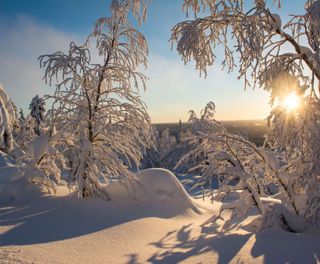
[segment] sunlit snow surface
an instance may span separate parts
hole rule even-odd
[[[201,224],[215,213],[221,204],[216,203],[212,205],[209,201],[195,200],[188,195],[172,173],[163,169],[149,169],[141,172],[139,176],[148,191],[137,195],[135,200],[129,199],[123,188],[115,183],[109,187],[112,203],[97,199],[82,200],[70,194],[66,187],[59,187],[56,196],[45,195],[37,186],[26,183],[22,178],[13,181],[8,177],[3,191],[0,195],[0,230],[1,236],[0,263],[316,263],[316,258],[320,256],[319,235],[296,234],[275,230],[271,230],[253,235],[254,226],[251,222],[256,216],[250,216],[246,221],[226,234],[221,232],[223,222],[219,220],[213,225],[201,226]],[[12,164],[6,164],[6,168],[12,167]]]

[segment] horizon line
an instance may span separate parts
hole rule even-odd
[[[266,119],[235,119],[233,120],[218,120],[216,121],[223,122],[234,122],[245,121],[243,122],[248,121],[264,121],[265,123]],[[167,124],[179,124],[179,120],[178,122],[151,122],[152,125]],[[189,121],[184,122],[183,120],[182,123],[183,124],[189,123],[187,122]]]

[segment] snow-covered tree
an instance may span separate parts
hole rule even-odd
[[[159,136],[159,132],[155,126],[152,126],[151,129],[151,138],[152,144],[147,148],[140,165],[140,169],[154,168],[158,168],[163,167],[162,164],[159,151],[158,148]]]
[[[158,148],[160,156],[160,159],[163,159],[175,146],[177,142],[177,141],[175,137],[176,136],[170,135],[170,131],[168,127],[161,132],[158,143]]]
[[[185,63],[194,60],[200,73],[207,74],[207,68],[216,61],[216,48],[220,46],[224,51],[222,66],[230,71],[237,69],[240,77],[244,80],[244,86],[260,87],[270,92],[272,105],[276,100],[282,102],[289,94],[295,94],[301,99],[300,108],[290,112],[285,105],[275,106],[269,117],[270,132],[268,136],[267,146],[284,157],[286,166],[281,168],[284,180],[278,177],[283,190],[289,198],[291,206],[289,210],[302,217],[310,224],[320,224],[320,206],[319,177],[320,173],[319,160],[320,146],[319,121],[319,91],[320,69],[320,0],[309,0],[305,3],[303,15],[292,15],[288,23],[283,23],[274,6],[268,7],[269,2],[262,0],[254,0],[250,6],[242,0],[228,1],[198,0],[184,0],[183,8],[188,14],[191,9],[194,13],[195,18],[178,24],[172,29],[172,42],[177,44],[177,49]],[[280,9],[280,1],[272,1],[277,3]],[[297,204],[303,205],[299,211]]]
[[[92,197],[96,196],[111,199],[104,187],[112,180],[118,180],[130,193],[134,193],[139,185],[134,173],[129,170],[130,164],[138,167],[143,152],[150,140],[150,121],[144,105],[139,95],[139,90],[146,88],[145,82],[146,78],[139,70],[142,66],[146,67],[148,50],[147,43],[143,35],[132,26],[128,19],[131,9],[134,16],[141,22],[146,16],[146,2],[141,0],[113,0],[111,6],[111,16],[98,19],[95,24],[93,31],[83,45],[77,45],[71,41],[68,53],[58,52],[51,55],[44,55],[39,58],[41,67],[45,67],[45,80],[49,85],[58,77],[54,95],[48,97],[54,100],[51,112],[52,123],[56,125],[60,139],[63,140],[73,154],[71,162],[72,163],[71,176],[79,195],[83,197]],[[94,49],[92,44],[95,44],[96,49],[101,61],[92,61],[91,54]]]
[[[181,136],[183,132],[182,120],[180,118],[179,120],[179,124],[177,136],[176,141],[177,139],[177,143],[180,143]]]
[[[18,133],[16,133],[15,139],[18,144],[22,150],[26,150],[27,148],[37,135],[34,129],[36,125],[36,120],[30,115],[23,119],[25,120],[21,119],[21,120]]]
[[[210,190],[212,180],[211,176],[213,177],[217,176],[211,173],[213,172],[209,172],[210,176],[206,176],[204,172],[204,167],[207,163],[207,150],[203,147],[208,145],[203,146],[204,140],[198,135],[207,135],[207,133],[215,133],[217,129],[217,124],[213,118],[215,113],[215,105],[213,102],[209,102],[206,106],[201,112],[199,119],[196,114],[193,110],[189,111],[189,118],[188,123],[190,124],[190,128],[188,132],[182,137],[181,144],[183,143],[188,145],[188,151],[183,154],[180,159],[176,165],[176,168],[182,168],[194,174],[202,174],[202,177],[196,180],[191,187],[190,192],[194,189],[199,187]]]
[[[34,129],[36,134],[39,135],[40,135],[40,126],[43,121],[44,121],[45,109],[45,100],[37,95],[36,96],[32,98],[32,100],[29,106],[30,111],[30,115],[35,119],[35,125]]]
[[[190,116],[189,121],[192,127],[192,134],[186,139],[192,147],[190,151],[184,156],[180,160],[177,167],[192,163],[196,165],[188,170],[191,172],[197,171],[202,177],[196,176],[190,189],[201,188],[209,195],[212,200],[222,200],[231,194],[236,198],[222,206],[218,215],[208,220],[212,221],[220,217],[223,211],[227,209],[232,209],[232,214],[231,219],[226,222],[224,226],[226,228],[233,224],[235,219],[240,220],[245,217],[252,208],[255,206],[263,217],[263,220],[273,221],[275,219],[265,215],[268,209],[268,204],[263,203],[270,200],[270,196],[277,194],[277,199],[271,200],[282,203],[284,208],[294,215],[299,215],[299,208],[297,208],[295,197],[286,184],[286,175],[281,165],[280,158],[267,149],[259,148],[253,143],[238,135],[230,134],[222,124],[214,119],[214,113],[215,109],[214,105],[211,101],[201,113],[200,119],[193,111],[189,112]],[[268,187],[271,185],[276,186],[276,193]],[[265,221],[264,225],[270,224]],[[293,230],[293,227],[287,227]]]
[[[24,114],[23,109],[20,108],[18,122],[19,120],[19,125],[23,123],[25,121],[25,117]]]
[[[176,164],[181,157],[189,151],[185,150],[188,149],[188,143],[184,142],[177,143],[177,140],[175,136],[170,134],[169,128],[165,128],[161,133],[157,130],[157,128],[153,126],[153,134],[152,139],[153,143],[151,147],[147,150],[144,156],[141,168],[145,169],[146,168],[165,168],[171,170],[173,170]],[[179,168],[179,172],[186,170]]]
[[[0,150],[5,152],[9,152],[12,149],[13,145],[13,141],[12,130],[15,125],[16,121],[15,112],[10,99],[6,92],[5,91],[2,85],[0,83]]]

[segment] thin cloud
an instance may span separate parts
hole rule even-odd
[[[149,66],[146,73],[149,78],[147,91],[141,95],[148,107],[149,112],[153,122],[176,122],[181,118],[186,122],[188,110],[193,109],[199,112],[208,101],[214,101],[217,106],[217,119],[256,119],[265,117],[269,111],[268,104],[268,95],[259,89],[255,91],[243,91],[241,81],[237,80],[235,75],[230,75],[220,70],[220,66],[216,65],[208,69],[208,75],[206,79],[200,77],[192,64],[186,66],[181,62],[179,57],[174,55],[170,58],[153,52],[149,58]],[[41,24],[27,16],[21,16],[14,20],[4,17],[0,15],[0,32],[1,36],[0,49],[0,81],[5,87],[17,106],[26,110],[33,96],[37,94],[41,95],[53,92],[53,88],[48,88],[42,79],[44,72],[39,66],[38,57],[43,54],[50,54],[59,50],[65,51],[69,46],[70,41],[74,40],[81,44],[86,37],[60,31],[50,26]]]
[[[81,38],[75,35],[59,31],[47,25],[41,25],[31,18],[26,16],[20,16],[13,20],[6,17],[0,16],[0,33],[1,37],[0,48],[0,81],[19,108],[27,109],[32,97],[36,94],[42,95],[50,91],[42,79],[43,75],[43,71],[39,66],[38,57],[43,54],[49,54],[59,50],[64,50],[68,48],[70,40],[77,40]]]

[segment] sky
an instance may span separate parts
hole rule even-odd
[[[210,101],[216,102],[217,120],[243,120],[262,119],[266,118],[270,110],[268,93],[260,89],[243,89],[243,81],[237,79],[237,72],[229,74],[221,70],[221,66],[217,63],[209,68],[207,78],[200,77],[193,64],[184,65],[176,51],[171,49],[171,45],[169,41],[171,28],[176,24],[186,19],[185,15],[182,10],[182,0],[152,0],[148,13],[148,19],[139,30],[146,36],[149,47],[149,61],[146,73],[149,79],[147,91],[142,94],[142,98],[145,102],[153,123],[161,123],[187,121],[188,111],[192,109],[198,112]],[[41,95],[53,93],[55,87],[48,87],[42,79],[44,72],[40,68],[37,59],[40,55],[49,54],[61,50],[66,51],[70,42],[83,43],[87,35],[91,32],[93,24],[99,17],[108,16],[110,0],[0,0],[0,81],[16,105],[28,113],[28,106],[32,98],[37,94]],[[287,17],[289,13],[303,13],[303,7],[304,1],[300,0],[291,1],[285,0],[280,12],[283,17]],[[222,59],[223,54],[218,52],[217,57]]]

